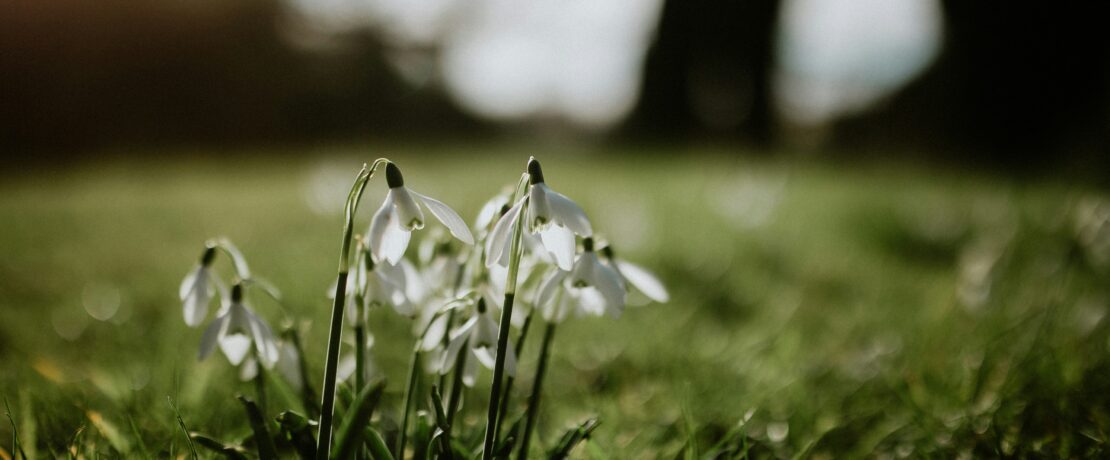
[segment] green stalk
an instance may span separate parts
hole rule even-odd
[[[301,377],[302,387],[301,393],[302,403],[304,406],[307,418],[316,418],[319,414],[319,409],[312,387],[308,384],[309,380],[308,374],[307,363],[305,357],[304,348],[302,347],[299,335],[295,327],[291,327],[285,331],[288,338],[297,351],[298,355],[298,371]]]
[[[506,378],[505,387],[500,405],[500,409],[498,419],[498,423],[495,430],[495,439],[500,440],[502,428],[507,412],[515,379],[512,375]],[[534,316],[534,312],[530,312],[526,318],[521,330],[521,334],[516,342],[514,351],[516,356],[522,356],[523,348],[525,342]]]
[[[533,383],[532,393],[530,397],[527,412],[527,419],[518,458],[524,460],[528,458],[528,454],[530,439],[537,419],[541,394],[542,386],[550,353],[550,347],[554,337],[556,327],[556,323],[548,323],[544,333],[540,358]]]
[[[407,440],[407,432],[409,423],[409,419],[416,391],[420,369],[420,351],[419,342],[414,346],[410,366],[408,384],[405,391],[403,412],[398,443],[395,450],[395,458],[400,459],[404,459],[404,451]]]
[[[365,356],[366,352],[364,347],[365,341],[365,329],[361,320],[354,328],[355,336],[356,358],[355,379],[355,393],[357,394],[361,392],[365,385]],[[363,460],[363,450],[361,446],[357,446],[354,455],[354,460]]]
[[[356,354],[355,385],[355,394],[359,393],[365,385],[365,346],[365,329],[361,323],[354,327]]]
[[[488,410],[483,452],[483,460],[488,460],[492,459],[504,372],[505,356],[507,352],[508,338],[511,327],[511,318],[515,297],[517,277],[522,254],[521,245],[525,209],[520,209],[521,214],[518,218],[513,230],[510,248],[510,258],[498,338],[495,365]]]
[[[452,430],[454,417],[458,409],[460,402],[462,389],[464,385],[463,381],[464,369],[468,357],[469,347],[469,337],[466,344],[464,344],[456,357],[456,361],[454,367],[454,376],[446,414],[446,418],[448,426],[447,432],[448,436]]]
[[[316,455],[318,459],[330,459],[335,399],[337,369],[342,330],[349,264],[349,258],[356,210],[359,201],[367,183],[379,165],[386,163],[389,160],[377,159],[369,169],[364,165],[355,180],[345,205],[345,218],[341,245],[336,292],[334,297],[325,367],[325,373],[322,391],[321,413],[319,424],[319,436]]]
[[[256,374],[253,379],[255,384],[257,403],[258,408],[264,419],[266,420],[267,396],[265,380],[266,376],[266,371],[258,354],[255,350],[255,358],[257,369]]]

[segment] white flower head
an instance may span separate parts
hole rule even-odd
[[[496,224],[487,241],[487,266],[498,264],[503,266],[507,265],[512,229],[522,214],[521,210],[527,205],[527,210],[523,212],[525,228],[529,234],[537,235],[542,245],[562,270],[570,270],[574,262],[575,244],[575,234],[585,238],[591,237],[593,233],[591,225],[583,210],[575,203],[565,196],[553,190],[546,184],[540,164],[535,158],[530,158],[527,167],[530,183],[528,195],[517,201],[501,218]]]
[[[403,177],[398,167],[390,161],[386,166],[386,176],[389,189],[382,205],[373,216],[368,234],[372,252],[379,261],[383,260],[395,266],[402,258],[408,246],[412,231],[422,229],[425,222],[420,202],[441,222],[446,226],[453,236],[467,244],[473,244],[473,237],[462,218],[453,210],[444,203],[413,191],[405,187]]]
[[[601,263],[594,249],[594,238],[585,238],[583,242],[584,251],[578,258],[568,278],[570,290],[576,290],[583,307],[588,311],[596,314],[607,313],[614,317],[619,317],[626,302],[626,291],[624,283],[619,274],[612,268]]]
[[[179,290],[179,295],[183,305],[183,312],[185,323],[192,328],[201,324],[207,315],[209,305],[216,291],[218,280],[212,276],[209,268],[216,254],[216,247],[208,246],[205,250],[200,261],[196,267],[187,274],[182,283]]]
[[[406,294],[406,290],[409,280],[402,265],[375,264],[371,255],[367,254],[363,266],[363,282],[361,292],[363,303],[362,307],[366,310],[377,307],[391,306],[401,316],[410,316],[414,315],[413,307]],[[368,311],[364,311],[361,318],[365,318]]]
[[[646,269],[640,266],[616,257],[610,245],[606,245],[600,251],[604,258],[604,263],[614,269],[630,289],[630,293],[637,291],[650,300],[661,303],[669,302],[669,294],[665,286],[656,276]],[[636,288],[633,292],[631,288]]]
[[[475,314],[468,321],[451,333],[448,346],[440,361],[439,372],[445,374],[451,371],[460,352],[466,353],[462,382],[467,386],[473,386],[476,381],[479,363],[488,369],[494,369],[496,360],[496,353],[499,328],[489,313],[484,299],[479,297]],[[506,347],[505,372],[510,376],[515,376],[516,368],[516,357],[511,343]]]
[[[206,359],[218,345],[221,350],[232,364],[237,366],[244,362],[253,345],[257,356],[266,368],[272,368],[279,358],[279,348],[271,328],[245,305],[242,298],[242,284],[236,284],[232,289],[230,300],[213,323],[206,329],[202,336],[198,356],[199,361]]]

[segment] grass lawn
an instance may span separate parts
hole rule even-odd
[[[187,427],[232,444],[252,434],[235,394],[254,394],[221,354],[198,363],[195,357],[202,330],[183,323],[177,288],[210,237],[226,236],[239,246],[255,271],[283,291],[283,305],[258,298],[253,305],[272,325],[295,325],[305,340],[311,383],[319,392],[330,308],[325,292],[335,276],[344,197],[361,163],[387,155],[404,168],[407,186],[448,203],[471,222],[486,198],[517,180],[530,153],[543,160],[548,184],[582,204],[597,230],[627,258],[656,272],[670,288],[671,302],[628,308],[621,318],[572,318],[560,328],[545,385],[543,412],[533,444],[549,448],[567,428],[595,415],[602,424],[573,454],[577,458],[889,457],[1103,457],[1110,434],[1109,206],[1105,195],[1059,183],[1026,184],[980,175],[753,160],[721,150],[577,153],[497,149],[368,148],[279,155],[240,152],[226,160],[214,153],[151,159],[134,156],[0,173],[0,382],[24,450],[33,458],[63,457],[70,447],[86,456],[188,458],[186,440],[167,398],[172,396]],[[409,322],[384,308],[373,315],[374,358],[388,382],[377,426],[397,427],[412,341]],[[483,371],[478,384],[464,399],[459,437],[480,446],[491,372]],[[533,338],[524,351],[511,417],[522,411],[540,347]],[[384,179],[372,180],[359,215],[360,232],[385,193]],[[275,383],[267,412],[302,410],[295,395]],[[11,458],[12,424],[0,423],[0,458]]]

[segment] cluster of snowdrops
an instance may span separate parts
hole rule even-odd
[[[227,240],[209,241],[197,266],[187,275],[180,290],[186,324],[200,327],[208,318],[209,305],[217,298],[221,306],[203,331],[198,358],[204,360],[218,348],[239,371],[241,379],[256,381],[255,400],[240,396],[254,434],[245,442],[261,459],[297,455],[303,458],[401,459],[406,458],[526,458],[539,453],[530,447],[540,405],[543,381],[557,326],[571,316],[591,315],[619,317],[626,304],[668,300],[667,290],[649,271],[616,257],[611,244],[598,238],[580,205],[548,187],[539,162],[532,158],[515,186],[508,186],[483,207],[472,228],[447,204],[409,189],[397,164],[381,158],[359,172],[347,200],[337,281],[329,291],[333,306],[323,383],[317,398],[297,332],[293,328],[276,335],[270,325],[250,308],[247,294],[279,297],[276,288],[253,276],[242,254]],[[375,308],[389,308],[412,321],[414,339],[398,427],[371,423],[386,385],[369,358],[373,340],[367,313]],[[467,443],[455,418],[468,391],[473,391],[481,368],[492,370],[482,442]],[[510,413],[518,357],[531,330],[543,328],[540,352],[526,405],[520,414]],[[265,415],[266,373],[272,370],[301,394],[304,413],[288,410],[273,418]],[[355,213],[364,189],[379,170],[384,169],[389,192],[363,235],[354,235]],[[569,430],[544,453],[553,458],[563,458],[598,425],[592,418]],[[190,443],[234,459],[253,453],[238,443],[228,444],[194,432]],[[411,233],[425,228],[425,211],[441,222],[448,232],[431,233],[409,252]],[[233,267],[234,278],[224,283],[212,268],[219,254],[225,254]],[[483,427],[469,427],[472,434]]]

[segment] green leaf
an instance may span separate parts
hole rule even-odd
[[[225,458],[235,460],[244,460],[248,459],[247,450],[240,446],[228,445],[201,433],[193,432],[189,434],[191,440],[205,448],[223,456]]]
[[[596,418],[592,418],[587,420],[580,425],[568,431],[564,434],[549,455],[550,460],[561,460],[567,458],[572,450],[582,441],[589,438],[593,431],[600,425]]]
[[[371,455],[374,460],[394,460],[394,458],[380,434],[372,428],[367,426],[364,433]]]
[[[363,440],[373,412],[380,400],[385,387],[385,381],[381,380],[376,384],[365,388],[355,399],[352,408],[348,410],[346,416],[337,433],[335,448],[332,455],[332,459],[345,459],[352,458],[357,449],[363,444]]]
[[[276,448],[266,426],[266,423],[259,408],[255,402],[239,394],[238,398],[243,405],[247,413],[254,436],[257,451],[261,460],[277,460]]]
[[[302,415],[292,411],[284,411],[275,418],[279,424],[280,434],[294,447],[300,458],[307,460],[315,459],[316,441],[311,428],[314,423]]]
[[[433,386],[432,389],[431,394],[433,405],[435,411],[436,427],[445,432],[449,432],[449,425],[442,401],[442,397],[437,386]]]

